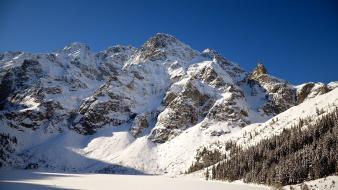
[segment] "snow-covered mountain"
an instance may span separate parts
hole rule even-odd
[[[338,81],[327,84],[319,83],[308,83],[295,86],[286,81],[270,75],[263,64],[259,64],[252,72],[248,72],[209,48],[201,52],[191,48],[171,35],[159,33],[152,37],[140,48],[118,45],[97,53],[92,52],[87,45],[80,43],[73,43],[59,50],[45,54],[36,54],[21,52],[0,52],[0,167],[9,166],[23,168],[34,168],[41,167],[58,170],[96,172],[116,172],[162,174],[176,175],[185,172],[194,161],[197,153],[203,147],[222,149],[226,141],[236,141],[238,145],[248,146],[264,138],[268,138],[289,126],[300,117],[315,116],[316,108],[324,108],[328,112],[338,106]],[[271,118],[279,118],[277,122],[270,126]],[[257,134],[253,137],[248,140],[247,134]],[[283,127],[278,126],[283,122]]]

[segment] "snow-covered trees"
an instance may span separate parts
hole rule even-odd
[[[284,130],[279,136],[275,136],[269,139],[262,141],[258,144],[245,150],[241,150],[235,153],[230,155],[230,159],[220,163],[212,168],[212,178],[222,180],[232,180],[243,179],[247,182],[263,183],[268,184],[279,184],[283,185],[300,183],[306,180],[312,180],[327,176],[338,172],[338,108],[333,112],[324,116],[312,123],[301,120],[298,125],[290,129]],[[305,127],[304,123],[309,123]]]
[[[208,150],[205,146],[201,151],[198,152],[195,158],[196,158],[196,162],[191,165],[186,173],[189,173],[200,170],[204,168],[212,165],[218,162],[224,158],[224,155],[223,155],[216,149],[212,151]],[[208,174],[205,175],[209,175],[209,172],[209,171],[205,173],[208,173]]]

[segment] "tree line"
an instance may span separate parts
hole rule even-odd
[[[283,185],[296,184],[308,180],[312,180],[338,173],[338,110],[337,108],[332,112],[323,116],[311,123],[311,118],[304,119],[300,119],[297,125],[289,129],[284,129],[280,135],[276,135],[271,138],[263,140],[256,145],[244,150],[235,146],[235,151],[230,152],[229,158],[212,166],[211,170],[206,172],[205,177],[220,180],[227,180],[231,181],[235,180],[242,179],[246,182],[260,183],[272,185]],[[202,162],[211,164],[207,160]],[[207,158],[213,158],[210,154]],[[202,168],[198,163],[198,168]]]

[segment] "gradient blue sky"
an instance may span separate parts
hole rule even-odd
[[[86,43],[96,52],[115,44],[124,44],[139,47],[150,37],[158,32],[169,33],[198,50],[209,48],[215,49],[230,60],[238,63],[247,70],[252,70],[258,60],[262,60],[270,73],[296,84],[308,81],[319,81],[326,82],[338,80],[338,0],[231,0],[217,1],[207,0],[203,1],[195,0],[169,0],[165,1],[137,0],[133,1],[123,0],[119,1],[107,0],[84,1],[76,0],[0,0],[0,51],[19,50],[33,52],[47,52],[63,47],[71,42],[78,41]]]

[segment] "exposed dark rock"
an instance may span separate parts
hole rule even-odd
[[[143,130],[149,127],[149,120],[151,119],[149,114],[147,113],[143,114],[141,114],[136,116],[133,121],[132,124],[130,131],[133,136],[136,137],[140,136],[142,134]]]
[[[299,104],[303,102],[308,98],[310,98],[314,97],[318,95],[324,94],[330,91],[330,89],[325,84],[321,83],[305,83],[301,88],[297,90],[297,104]],[[311,95],[311,96],[308,95],[312,94]]]
[[[183,60],[186,59],[190,59],[195,56],[196,56],[196,52],[186,45],[184,44],[174,37],[170,35],[161,33],[158,33],[153,37],[148,40],[142,47],[140,51],[140,58],[144,60],[156,61],[157,60],[163,60],[167,59],[169,54],[170,55],[176,57]]]
[[[3,109],[6,103],[11,102],[11,99],[15,96],[15,92],[16,93],[23,90],[33,84],[35,85],[39,85],[40,81],[40,80],[44,75],[43,71],[40,64],[35,60],[24,60],[21,66],[8,71],[4,76],[2,79],[0,86],[0,110]]]
[[[267,70],[265,68],[262,64],[258,64],[256,68],[248,77],[248,82],[252,87],[256,86],[265,90],[266,92],[266,97],[267,103],[262,108],[265,113],[269,115],[275,115],[284,111],[288,109],[296,104],[296,91],[293,86],[286,81],[279,79],[267,74]]]
[[[205,117],[206,113],[212,105],[210,102],[213,102],[213,98],[207,95],[200,92],[196,86],[198,82],[192,79],[187,82],[183,88],[182,92],[176,95],[167,94],[164,101],[167,106],[164,112],[159,115],[155,129],[151,133],[149,137],[153,142],[164,142],[171,138],[175,136],[188,127],[197,124],[200,118]]]
[[[0,168],[7,165],[11,163],[10,159],[9,158],[10,154],[15,152],[15,147],[18,142],[15,136],[11,136],[8,134],[0,133]]]
[[[268,74],[266,69],[264,65],[262,63],[258,63],[256,68],[254,70],[251,75],[253,79],[254,76],[258,76],[264,74]]]

